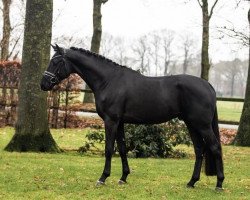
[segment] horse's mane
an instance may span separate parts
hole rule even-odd
[[[81,53],[87,54],[88,55],[93,56],[95,57],[103,60],[113,64],[113,65],[123,68],[125,68],[136,72],[138,72],[126,66],[121,65],[115,62],[108,58],[104,57],[104,56],[90,51],[85,49],[74,47],[70,47],[71,50],[77,51]]]

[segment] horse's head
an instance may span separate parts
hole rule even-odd
[[[55,52],[49,63],[47,70],[44,73],[40,85],[42,90],[47,91],[51,90],[54,86],[60,83],[61,81],[69,76],[71,72],[70,66],[65,57],[66,56],[66,52],[65,49],[62,48],[57,45],[53,46],[54,45],[51,45],[53,48]]]

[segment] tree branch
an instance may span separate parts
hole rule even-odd
[[[108,0],[101,0],[104,5]]]
[[[218,2],[218,0],[215,0],[215,1],[212,7],[211,8],[209,16],[209,20],[210,19],[213,13],[215,7]]]
[[[201,4],[200,0],[197,0],[198,3],[201,8],[202,8],[202,4]]]
[[[225,35],[229,37],[239,41],[242,45],[248,47],[250,46],[249,41],[249,36],[243,32],[241,32],[234,29],[236,28],[229,28],[225,26],[223,27],[219,27],[217,28],[220,33],[224,35],[220,38],[223,38]]]
[[[8,56],[7,59],[9,59],[12,55],[20,39],[22,34],[20,34],[18,38],[16,40],[11,51]]]

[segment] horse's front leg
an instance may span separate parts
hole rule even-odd
[[[119,181],[118,183],[121,184],[127,183],[126,182],[127,177],[130,172],[130,171],[127,159],[127,155],[125,139],[124,130],[124,124],[122,123],[120,123],[118,127],[118,130],[116,138],[118,148],[122,163],[122,176]]]
[[[105,183],[106,178],[110,176],[111,168],[111,159],[114,152],[114,144],[118,128],[119,123],[109,119],[104,121],[105,125],[105,163],[104,169],[102,174],[100,178],[97,182],[97,186]]]

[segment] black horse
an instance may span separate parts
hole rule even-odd
[[[199,180],[203,157],[205,157],[205,169],[206,175],[217,175],[217,183],[216,188],[221,190],[224,177],[222,155],[218,126],[218,121],[216,103],[216,94],[213,88],[207,81],[193,76],[185,75],[180,75],[160,77],[146,77],[135,71],[123,66],[119,65],[104,57],[83,49],[72,47],[69,49],[63,49],[57,45],[53,46],[55,53],[50,62],[47,71],[45,71],[41,82],[41,89],[45,91],[51,90],[54,86],[58,84],[72,73],[77,73],[87,83],[94,93],[97,112],[104,121],[106,142],[105,147],[105,166],[103,172],[96,185],[104,184],[106,178],[110,176],[111,166],[111,158],[114,151],[114,142],[116,140],[121,158],[123,172],[119,184],[125,183],[128,175],[130,172],[127,159],[124,132],[124,123],[146,124],[161,123],[177,117],[183,120],[187,126],[193,142],[196,159],[192,177],[186,186],[191,187]]]

